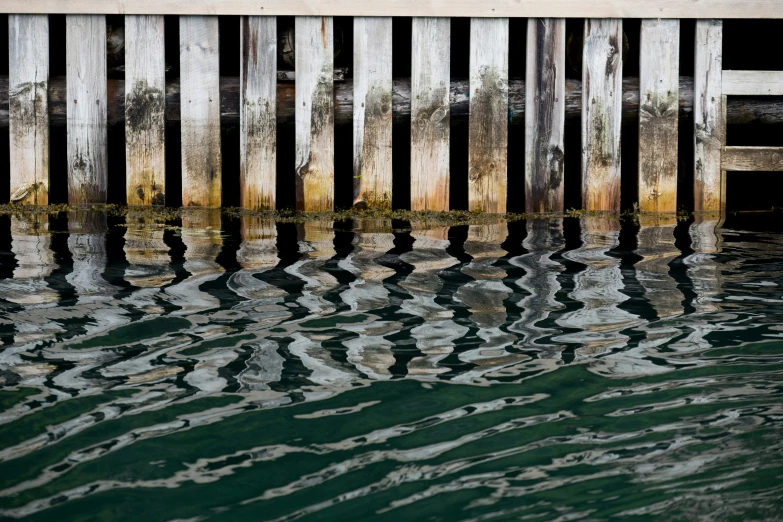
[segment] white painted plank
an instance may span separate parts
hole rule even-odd
[[[353,104],[353,145],[354,205],[363,203],[370,207],[390,210],[392,201],[392,19],[355,17],[354,22],[354,81]]]
[[[679,46],[680,20],[660,20],[642,20],[640,42],[640,84],[638,186],[639,209],[643,212],[677,212],[678,133],[679,97]]]
[[[219,69],[219,37],[218,18],[214,16],[181,16],[180,21],[181,126],[182,174],[182,206],[217,207],[221,205],[222,174],[221,159]]]
[[[48,96],[49,72],[49,23],[47,15],[8,15],[9,35],[9,122],[10,144],[10,201],[14,203],[48,205],[49,179],[49,119]]]
[[[754,71],[732,70],[722,70],[722,94],[727,95],[748,95],[752,96],[767,95],[783,95],[783,71]]]
[[[128,205],[165,205],[165,41],[163,16],[125,16],[125,117],[126,147],[126,197]]]
[[[694,75],[694,159],[695,163],[694,180],[694,210],[699,211],[723,210],[725,197],[722,193],[725,176],[721,170],[721,149],[725,144],[725,109],[722,92],[722,52],[723,24],[721,20],[699,20],[696,24],[696,33]]]
[[[333,21],[331,17],[297,17],[295,21],[296,46],[295,51],[296,75],[296,204],[298,209],[308,211],[328,211],[334,208],[334,146]]]
[[[449,210],[449,164],[450,118],[449,91],[450,77],[450,44],[451,22],[449,18],[414,18],[412,22],[411,130],[411,210]]]
[[[276,209],[276,135],[277,89],[277,17],[242,17],[240,22],[242,49],[240,76],[240,205],[245,208],[256,209]]]
[[[525,116],[525,212],[562,212],[564,208],[564,134],[566,97],[565,86],[565,19],[546,19],[532,18],[528,20],[527,41]]]
[[[106,21],[104,15],[67,15],[66,20],[67,127],[68,203],[74,205],[81,204],[102,203],[107,202],[107,92],[106,69]]]
[[[509,23],[508,18],[486,19],[473,17],[471,21],[470,44],[470,98],[468,192],[469,210],[496,213],[506,213],[507,183],[508,111],[508,79]]]

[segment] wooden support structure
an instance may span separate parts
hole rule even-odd
[[[776,172],[783,171],[783,147],[725,147],[722,152],[721,167],[722,171],[772,171]]]
[[[391,209],[392,197],[392,19],[387,17],[375,18],[355,17],[354,22],[354,81],[353,104],[353,166],[354,184],[353,205],[363,204],[377,209]]]
[[[527,60],[525,112],[525,212],[562,212],[564,208],[564,135],[566,96],[565,73],[565,19],[538,19],[532,18],[528,20],[527,37]]]
[[[67,122],[68,126],[67,143],[68,203],[72,205],[100,203],[106,203],[108,175],[107,134],[106,33],[106,20],[104,15],[67,15],[66,22]]]
[[[241,17],[240,25],[241,45],[240,94],[240,203],[244,208],[276,209],[276,169],[277,59],[277,17]]]
[[[48,99],[49,77],[49,23],[47,15],[9,15],[9,97],[10,167],[10,202],[44,205],[48,204],[49,184],[49,116]]]
[[[219,58],[219,31],[217,16],[180,16],[181,119],[182,183],[182,206],[219,207],[222,201],[222,169],[220,123]]]

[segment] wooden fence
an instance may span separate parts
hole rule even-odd
[[[621,121],[630,112],[639,114],[638,199],[641,211],[674,212],[677,204],[678,116],[684,106],[692,107],[694,118],[694,209],[721,210],[725,207],[726,170],[783,170],[783,147],[725,147],[728,95],[783,95],[783,72],[722,70],[722,18],[783,16],[783,3],[775,0],[629,1],[592,0],[412,1],[338,0],[211,1],[5,0],[0,9],[8,13],[10,62],[8,82],[11,201],[47,205],[49,186],[49,126],[65,115],[67,130],[68,198],[70,204],[103,203],[107,197],[107,126],[110,119],[124,119],[126,135],[126,184],[128,205],[165,204],[165,120],[181,119],[182,203],[186,206],[221,206],[221,114],[233,99],[240,121],[240,202],[245,208],[276,208],[276,122],[293,114],[296,131],[295,167],[297,208],[308,211],[332,210],[334,203],[334,120],[352,113],[354,203],[390,209],[392,194],[392,123],[401,111],[410,117],[410,206],[412,210],[449,210],[450,116],[461,103],[469,112],[468,208],[498,214],[506,211],[509,108],[525,113],[525,208],[528,213],[564,211],[564,154],[564,130],[566,111],[581,113],[581,189],[583,209],[620,210]],[[237,32],[241,53],[241,76],[233,91],[219,77],[218,16],[222,14],[242,14]],[[353,82],[343,85],[344,96],[335,96],[332,15],[354,15]],[[108,95],[105,14],[125,14],[125,78],[118,98]],[[470,76],[455,92],[449,70],[450,16],[471,16]],[[278,85],[276,15],[295,15],[295,90]],[[408,83],[392,79],[392,17],[412,14],[412,73]],[[565,82],[565,16],[584,17],[582,82]],[[66,86],[49,77],[49,13],[66,13]],[[623,81],[622,17],[643,17],[641,24],[639,81]],[[528,17],[525,81],[509,80],[509,17]],[[176,86],[165,80],[163,14],[179,14],[180,78]],[[679,77],[679,18],[705,18],[696,21],[694,78]],[[178,104],[178,114],[171,114],[171,103]]]

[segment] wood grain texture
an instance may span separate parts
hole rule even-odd
[[[240,31],[242,46],[240,77],[240,205],[245,208],[254,209],[276,209],[276,122],[277,100],[277,17],[242,17],[240,21]]]
[[[583,59],[582,122],[582,207],[587,210],[620,210],[620,183],[621,171],[620,144],[622,97],[622,20],[612,19],[585,19]]]
[[[354,80],[353,103],[353,147],[354,205],[363,203],[372,208],[391,209],[392,198],[392,19],[355,17],[354,22]]]
[[[222,199],[222,174],[220,122],[219,59],[219,33],[217,16],[181,16],[180,21],[181,127],[182,175],[182,206],[220,207]]]
[[[642,20],[640,42],[640,76],[639,149],[638,169],[639,183],[638,193],[639,207],[642,212],[677,212],[677,198],[679,87],[679,46],[680,20]]]
[[[532,18],[528,20],[527,39],[525,126],[525,212],[562,212],[564,208],[564,135],[566,96],[565,71],[565,19],[549,19]]]
[[[165,205],[165,40],[163,16],[125,16],[125,124],[126,146],[126,197],[128,205]]]
[[[449,87],[450,81],[450,35],[451,23],[449,18],[414,18],[412,22],[411,128],[411,210],[449,210],[449,164],[450,118]]]
[[[68,202],[72,205],[98,203],[105,203],[107,199],[107,93],[106,70],[106,21],[104,15],[67,15],[66,20],[66,62],[67,84],[67,126]]]
[[[308,211],[332,211],[334,204],[334,146],[333,19],[329,17],[297,17],[295,21],[296,41],[295,55],[296,69],[296,201],[297,209]]]
[[[8,113],[10,140],[10,201],[14,203],[48,205],[49,181],[49,119],[48,96],[49,68],[49,23],[47,15],[8,15],[9,39],[9,56]]]
[[[509,17],[640,18],[783,18],[783,4],[777,0],[701,0],[697,2],[684,2],[680,0],[660,0],[654,3],[647,0],[526,0],[497,0],[490,2],[479,0],[432,0],[425,2],[418,0],[267,0],[261,5],[255,0],[192,0],[188,2],[173,0],[5,0],[0,6],[0,12],[11,13],[120,14],[239,15],[308,16],[406,16]]]
[[[731,146],[723,149],[721,161],[721,169],[724,171],[773,171],[778,172],[783,171],[783,147],[735,147]]]
[[[725,198],[722,193],[724,175],[721,170],[721,150],[725,143],[725,125],[722,91],[722,54],[723,24],[721,20],[698,20],[696,24],[694,95],[694,210],[699,211],[724,210],[722,202]]]
[[[722,70],[722,94],[727,95],[747,95],[751,96],[768,95],[783,95],[783,71],[755,71],[733,70]]]
[[[483,19],[474,17],[471,21],[470,44],[470,108],[469,131],[468,198],[469,210],[496,213],[506,213],[507,185],[508,111],[508,79],[509,23],[507,18]]]

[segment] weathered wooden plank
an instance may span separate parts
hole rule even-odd
[[[783,71],[753,71],[731,70],[722,70],[722,93],[725,95],[747,95],[751,96],[766,95],[783,95]]]
[[[10,138],[10,201],[14,203],[48,205],[49,179],[49,119],[48,96],[49,70],[49,23],[47,15],[8,15],[9,35],[9,109],[8,114]]]
[[[68,204],[106,203],[107,198],[107,109],[106,54],[106,23],[104,15],[67,15],[66,20],[66,62],[67,84],[67,126]]]
[[[721,170],[726,171],[783,171],[783,147],[740,147],[728,146],[723,149],[721,161]]]
[[[585,19],[583,57],[582,127],[582,207],[587,210],[620,210],[620,185],[621,171],[620,144],[622,97],[622,20],[612,19]]]
[[[240,28],[242,47],[240,78],[240,203],[243,208],[258,209],[276,209],[276,125],[277,91],[276,75],[277,61],[277,40],[276,17],[251,17],[241,17]]]
[[[298,209],[308,211],[333,210],[334,160],[333,34],[333,19],[329,17],[297,17],[295,23],[297,43],[295,50],[296,75],[296,204]]]
[[[496,213],[506,213],[507,185],[508,105],[508,78],[509,22],[507,18],[486,19],[474,17],[471,21],[470,46],[470,94],[468,196],[469,210]]]
[[[353,147],[354,205],[362,203],[374,208],[385,209],[391,208],[392,192],[392,19],[355,17],[354,22],[354,81],[353,104]]]
[[[646,19],[641,21],[640,52],[640,91],[639,128],[638,191],[639,207],[642,212],[676,212],[677,198],[677,185],[679,81],[679,44],[680,24],[679,20]]]
[[[222,179],[220,123],[219,62],[219,37],[218,18],[213,16],[181,16],[180,21],[181,120],[182,177],[182,202],[183,206],[220,207],[222,198]]]
[[[165,205],[165,41],[163,16],[134,16],[125,16],[125,79],[126,184],[127,205]]]
[[[411,210],[449,210],[449,164],[450,118],[449,90],[450,76],[450,18],[414,18],[412,22],[411,128]]]
[[[725,143],[725,124],[722,91],[722,44],[723,26],[721,20],[698,20],[696,24],[694,95],[694,210],[699,211],[724,210],[721,201],[725,199],[722,193],[724,176],[721,170],[721,149]]]
[[[531,17],[616,18],[703,18],[707,16],[717,18],[783,18],[783,5],[777,0],[701,0],[697,2],[684,2],[680,0],[660,0],[654,3],[647,0],[549,0],[496,0],[490,3],[480,0],[393,0],[266,0],[261,6],[256,0],[192,0],[188,2],[172,0],[5,0],[0,6],[0,12],[12,13],[119,14],[237,15],[310,16],[384,16]]]
[[[563,187],[564,165],[564,135],[566,96],[565,73],[565,19],[540,19],[532,18],[528,20],[525,120],[525,212],[560,212],[564,210],[564,191]]]

